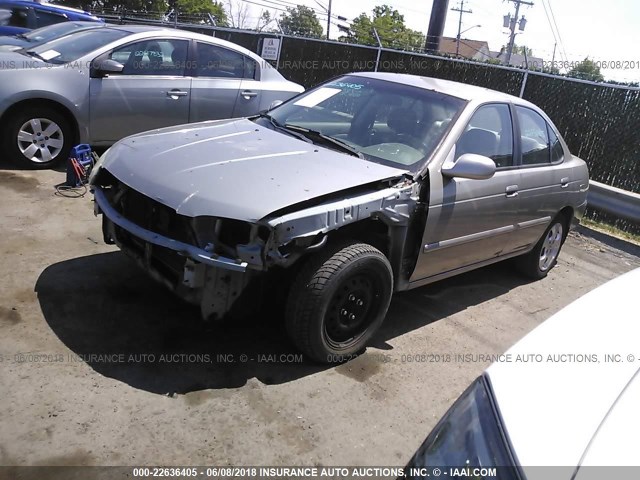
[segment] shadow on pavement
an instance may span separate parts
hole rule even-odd
[[[208,324],[200,320],[199,309],[186,304],[152,280],[122,253],[114,252],[81,257],[51,265],[42,272],[35,287],[43,314],[50,327],[64,344],[99,373],[126,383],[136,388],[159,394],[185,393],[207,389],[240,387],[253,377],[265,384],[279,384],[292,381],[331,368],[304,359],[288,341],[280,318],[259,317],[235,323]],[[392,348],[386,341],[503,294],[527,281],[511,271],[510,264],[499,264],[407,292],[395,295],[384,325],[371,342],[372,346],[387,350]]]

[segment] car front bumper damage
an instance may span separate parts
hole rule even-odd
[[[204,319],[220,319],[231,311],[261,304],[256,295],[262,296],[267,284],[278,283],[267,279],[290,267],[301,257],[324,246],[329,232],[365,219],[380,220],[391,227],[406,230],[410,214],[415,204],[415,184],[404,182],[346,198],[342,197],[292,212],[265,218],[256,224],[212,217],[186,217],[113,179],[105,183],[93,182],[92,189],[95,199],[95,215],[102,214],[104,241],[109,244],[115,244],[153,277],[189,303],[199,306]]]

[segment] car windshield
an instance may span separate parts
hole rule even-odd
[[[512,480],[516,478],[516,468],[505,468],[514,466],[504,438],[501,433],[482,375],[468,387],[427,437],[408,464],[408,472],[413,467],[503,467],[498,478]],[[405,475],[411,479],[423,478],[423,474],[417,475]]]
[[[63,64],[72,62],[97,49],[129,34],[128,32],[109,28],[101,28],[77,32],[55,39],[51,41],[27,50],[26,53],[34,56],[46,62],[54,64]]]
[[[51,25],[45,27],[21,34],[20,37],[31,43],[41,43],[70,33],[77,29],[84,28],[92,24],[97,26],[101,25],[96,22],[63,22]]]
[[[394,82],[357,76],[345,76],[324,84],[272,110],[268,115],[274,125],[331,148],[339,144],[341,150],[353,153],[367,160],[403,169],[416,170],[433,152],[447,130],[449,125],[462,109],[466,101],[433,91]]]

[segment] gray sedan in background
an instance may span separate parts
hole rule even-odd
[[[286,100],[304,90],[302,86],[288,81],[258,55],[233,43],[186,31],[145,26],[108,26],[98,29],[76,32],[29,49],[0,53],[0,133],[3,152],[11,161],[28,168],[47,168],[66,157],[73,144],[87,143],[97,146],[107,146],[126,136],[151,129],[206,120],[224,119],[251,115],[266,109],[275,102]]]

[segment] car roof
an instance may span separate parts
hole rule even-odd
[[[505,360],[493,364],[486,371],[506,430],[521,465],[540,466],[579,465],[590,443],[640,367],[638,340],[640,332],[637,309],[637,287],[640,283],[640,269],[636,269],[601,286],[561,310],[535,329],[507,351]],[[607,361],[606,355],[620,355],[613,361]],[[636,426],[640,421],[640,413],[635,409]],[[518,362],[517,355],[529,360]],[[625,441],[623,436],[617,441]]]
[[[509,102],[531,106],[535,106],[533,104],[517,97],[494,90],[486,88],[463,83],[423,76],[408,74],[384,72],[357,72],[349,74],[350,75],[366,77],[408,85],[424,89],[438,92],[446,94],[470,101],[472,100],[484,102],[493,101]]]

